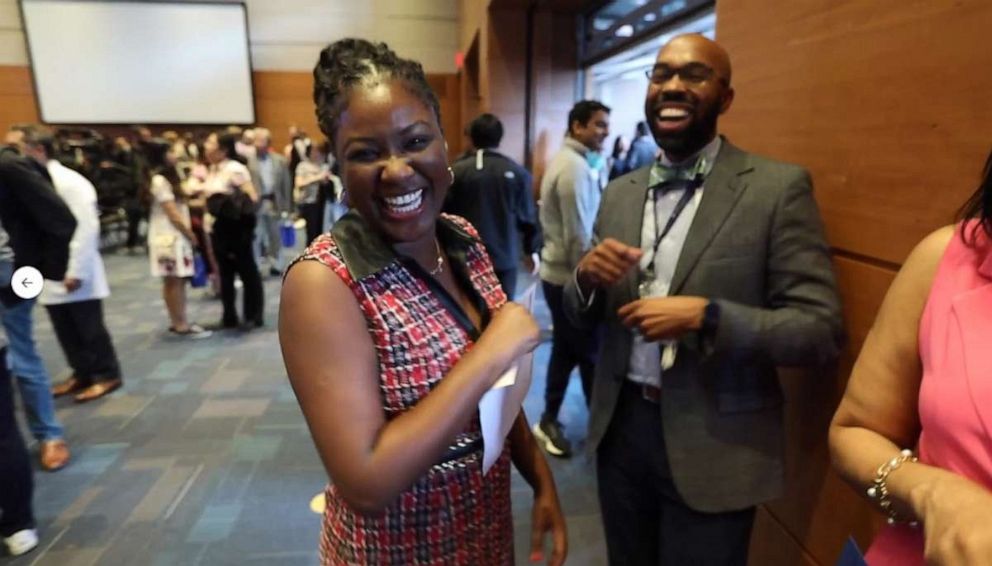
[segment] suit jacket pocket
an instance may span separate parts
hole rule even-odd
[[[712,244],[703,257],[706,261],[727,260],[741,260],[759,262],[763,261],[764,255],[764,250],[758,242],[752,243],[742,242],[730,243]]]
[[[780,406],[783,402],[783,394],[774,368],[763,364],[745,364],[735,363],[730,360],[723,360],[712,375],[711,387],[716,400],[717,410],[721,413],[736,413],[760,411]]]

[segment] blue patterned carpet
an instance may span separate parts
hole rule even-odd
[[[0,563],[62,566],[115,565],[315,564],[320,518],[310,508],[311,501],[327,480],[285,375],[276,336],[279,278],[266,278],[266,328],[252,333],[222,332],[199,342],[168,338],[159,282],[149,276],[145,257],[106,253],[105,257],[114,295],[105,302],[106,316],[125,374],[125,387],[102,401],[77,406],[69,399],[57,400],[58,414],[64,425],[74,458],[68,467],[56,473],[36,472],[35,506],[42,543],[37,550],[16,560],[0,556]],[[592,464],[582,453],[587,411],[575,376],[560,416],[580,455],[552,463],[569,523],[571,552],[568,564],[605,564],[605,559]],[[530,490],[515,474],[513,496],[516,524],[517,564],[529,563]],[[43,308],[35,309],[36,336],[54,382],[66,377],[67,368]],[[537,350],[534,384],[524,406],[532,422],[540,416],[548,343]],[[220,319],[220,303],[203,297],[198,289],[190,294],[190,319],[209,323]],[[548,317],[542,301],[539,313],[546,327]]]

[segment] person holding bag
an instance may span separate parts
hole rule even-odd
[[[235,148],[238,136],[228,132],[209,134],[203,146],[210,166],[205,184],[208,211],[214,218],[212,230],[212,242],[220,273],[223,316],[220,327],[247,330],[263,326],[264,299],[262,282],[252,249],[256,221],[255,208],[258,198],[247,167],[240,159]],[[242,279],[243,287],[243,322],[240,322],[235,305],[236,293],[234,283],[235,274]]]
[[[150,208],[148,239],[151,275],[162,278],[163,284],[163,296],[170,322],[169,331],[171,335],[196,339],[209,337],[212,333],[198,325],[188,323],[186,312],[186,280],[195,275],[195,260],[194,251],[198,240],[192,229],[189,208],[176,168],[177,157],[171,144],[163,139],[154,139],[144,145],[149,167],[141,201]]]

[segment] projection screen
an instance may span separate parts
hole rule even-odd
[[[113,1],[21,0],[21,8],[41,117],[44,122],[62,124],[251,124],[255,119],[246,9],[242,3],[119,2]]]

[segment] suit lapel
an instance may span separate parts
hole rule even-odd
[[[747,181],[741,176],[753,169],[746,154],[724,139],[722,147],[717,157],[712,170],[705,181],[703,194],[698,209],[688,232],[675,270],[670,288],[670,295],[678,294],[701,256],[723,224],[747,186]]]

